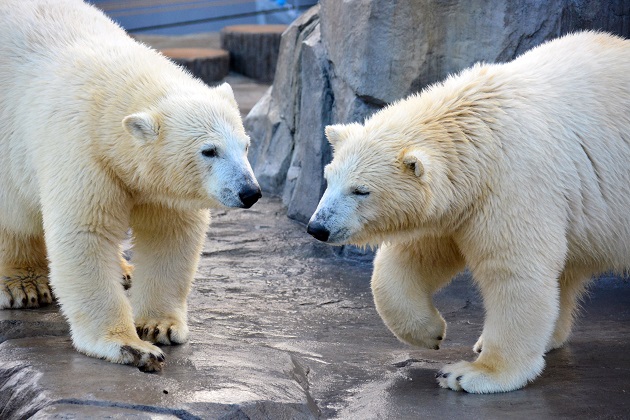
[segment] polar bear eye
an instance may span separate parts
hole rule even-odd
[[[358,187],[356,187],[352,192],[354,195],[365,196],[369,195],[370,193],[366,186],[360,186]]]
[[[206,157],[213,158],[217,156],[217,151],[215,147],[210,147],[212,148],[209,148],[202,150],[201,154]]]

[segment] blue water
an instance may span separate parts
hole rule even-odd
[[[100,8],[128,31],[134,33],[172,35],[179,35],[203,32],[215,32],[228,25],[260,23],[289,23],[293,20],[309,6],[315,4],[317,0],[216,0],[196,1],[174,0],[88,0],[93,4]],[[207,19],[212,20],[200,23],[188,24],[188,22]],[[268,14],[263,12],[280,8],[280,11]],[[170,25],[166,28],[159,28],[160,25]],[[244,14],[248,16],[234,16]]]

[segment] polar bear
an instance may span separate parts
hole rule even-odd
[[[360,124],[327,126],[326,134],[334,150],[334,160],[324,169],[328,186],[308,226],[308,232],[319,240],[334,244],[381,245],[376,255],[371,283],[376,307],[386,326],[403,342],[437,350],[445,336],[445,323],[432,302],[432,294],[468,265],[482,293],[486,314],[482,337],[474,347],[481,353],[474,362],[463,361],[444,367],[437,377],[440,387],[477,393],[492,393],[519,389],[538,376],[544,367],[544,352],[562,346],[569,338],[578,300],[591,276],[608,270],[623,271],[630,266],[630,42],[604,33],[581,32],[548,42],[505,64],[479,64],[384,109]]]
[[[186,298],[190,289],[209,220],[208,209],[218,206],[250,208],[262,194],[246,157],[249,144],[231,88],[226,84],[211,89],[153,50],[132,40],[124,31],[96,9],[78,0],[5,0],[0,3],[0,141],[0,308],[34,307],[51,301],[48,279],[70,326],[73,343],[80,352],[114,362],[135,365],[148,372],[161,369],[164,359],[162,351],[152,343],[183,343],[188,337]],[[134,236],[134,279],[128,300],[120,282],[121,268],[130,273],[120,257],[120,244],[131,226]]]

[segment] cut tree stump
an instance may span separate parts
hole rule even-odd
[[[229,64],[230,60],[228,51],[220,49],[198,48],[169,48],[161,50],[162,54],[169,58],[176,63],[186,68],[195,76],[199,78],[208,84],[212,84],[225,78],[229,72]]]
[[[230,68],[234,71],[262,82],[272,82],[275,74],[276,64],[279,52],[281,36],[287,26],[283,25],[235,25],[223,28],[220,33],[222,49],[229,51],[230,55]]]

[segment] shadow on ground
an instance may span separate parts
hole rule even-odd
[[[438,389],[433,374],[445,363],[474,357],[471,348],[481,330],[483,311],[479,298],[466,275],[459,277],[435,299],[449,324],[448,335],[440,351],[414,349],[396,341],[381,322],[374,308],[369,288],[370,264],[336,258],[332,249],[309,238],[302,226],[287,219],[279,201],[265,198],[252,209],[215,212],[189,305],[191,341],[184,345],[164,348],[168,363],[161,374],[144,374],[135,368],[113,364],[83,356],[72,349],[66,325],[55,306],[38,310],[0,311],[0,418],[83,418],[88,417],[268,419],[333,418],[362,419],[401,418],[627,418],[630,408],[630,282],[609,277],[596,283],[569,346],[549,354],[544,375],[523,390],[505,394],[481,396]]]

